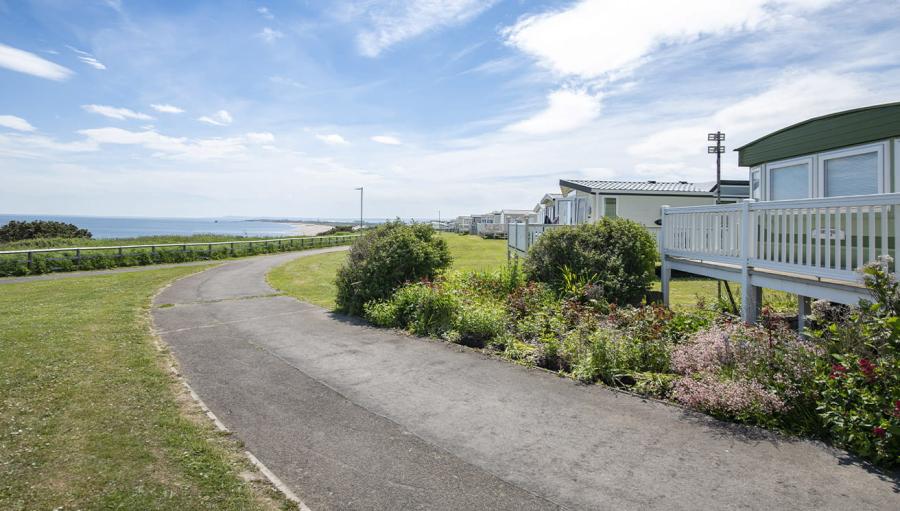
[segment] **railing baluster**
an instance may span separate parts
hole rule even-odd
[[[831,211],[829,207],[825,207],[825,227],[824,231],[825,239],[825,253],[824,257],[825,265],[824,267],[830,269],[831,267],[831,242],[832,238],[831,233]]]
[[[856,211],[856,238],[857,236],[856,244],[857,248],[856,267],[858,268],[864,266],[864,234],[863,225],[864,215],[862,207],[858,207]]]
[[[864,264],[875,260],[876,255],[875,248],[875,209],[873,205],[868,208],[868,219],[869,247],[867,259]]]
[[[889,256],[888,245],[888,224],[887,205],[880,205],[881,221],[881,256]]]
[[[846,260],[845,269],[849,271],[853,271],[855,267],[854,267],[852,259],[853,252],[852,245],[852,229],[853,217],[852,208],[848,207],[847,206],[845,214],[845,222],[846,228],[844,229],[845,233],[845,254]]]
[[[812,229],[812,209],[808,208],[806,212],[806,220],[803,233],[804,243],[806,247],[806,259],[805,264],[808,266],[812,266],[812,250],[813,244]]]

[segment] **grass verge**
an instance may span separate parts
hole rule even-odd
[[[273,269],[268,275],[268,282],[276,289],[300,300],[330,309],[335,307],[336,288],[334,282],[337,271],[347,256],[346,252],[334,252],[300,258]],[[475,270],[492,270],[502,267],[506,262],[506,240],[488,240],[475,236],[463,236],[456,234],[442,233],[438,234],[447,241],[453,260],[452,270],[470,271]]]
[[[0,509],[218,509],[272,509],[288,505],[278,495],[261,484],[250,484],[238,475],[249,471],[249,464],[239,453],[236,442],[215,430],[166,370],[170,355],[158,351],[150,330],[148,312],[152,293],[171,280],[199,271],[194,267],[3,285],[0,294],[0,376]]]

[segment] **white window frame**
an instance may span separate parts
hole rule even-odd
[[[763,166],[758,166],[750,169],[748,185],[749,183],[749,198],[757,200],[762,200],[763,194]],[[758,185],[759,185],[758,189],[759,197],[753,197],[753,175],[757,173]]]
[[[806,164],[808,177],[807,182],[807,189],[806,198],[810,198],[814,197],[813,175],[814,173],[814,156],[805,156],[803,157],[792,158],[769,163],[765,165],[766,184],[765,195],[767,201],[772,201],[772,182],[771,175],[773,170],[800,164]]]
[[[877,185],[877,193],[880,194],[884,193],[885,187],[885,168],[888,168],[885,164],[886,147],[886,143],[882,142],[879,143],[869,144],[830,151],[818,154],[817,174],[818,178],[817,197],[826,197],[825,192],[825,163],[827,160],[875,152],[877,153],[876,163],[877,163],[876,175]]]

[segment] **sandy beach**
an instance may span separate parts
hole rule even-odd
[[[294,229],[294,234],[306,236],[313,236],[330,230],[333,226],[320,224],[302,223],[290,223]]]

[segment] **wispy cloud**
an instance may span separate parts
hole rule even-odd
[[[32,53],[2,44],[0,44],[0,67],[50,80],[61,81],[65,80],[74,74],[70,69],[47,60]]]
[[[166,113],[177,114],[185,112],[183,109],[173,105],[169,104],[151,104],[150,106],[155,110],[162,113]]]
[[[196,120],[198,121],[217,126],[225,126],[229,125],[233,122],[233,118],[229,112],[225,110],[219,110],[214,114],[210,116],[202,116]]]
[[[69,49],[77,54],[77,58],[82,62],[96,69],[101,70],[106,70],[107,68],[104,64],[98,61],[93,54],[76,48],[68,45],[66,45]]]
[[[96,69],[101,70],[105,70],[108,68],[94,57],[80,56],[79,55],[78,59],[90,66]]]
[[[548,95],[548,106],[542,111],[529,118],[507,126],[506,130],[531,135],[543,135],[571,131],[586,125],[597,118],[601,109],[601,97],[582,90],[558,90]]]
[[[333,133],[331,134],[316,134],[315,137],[319,140],[327,144],[334,145],[345,145],[350,144],[345,138],[338,134]]]
[[[31,132],[37,129],[24,119],[16,116],[8,115],[0,115],[0,126],[23,132]]]
[[[401,141],[397,138],[392,136],[386,135],[377,135],[371,137],[371,140],[378,143],[388,145],[401,145]]]
[[[368,22],[368,27],[358,34],[357,41],[360,52],[365,56],[376,57],[392,46],[401,42],[421,35],[432,30],[462,24],[474,18],[492,6],[498,0],[430,0],[424,1],[406,0],[404,1],[377,1],[366,4],[363,13]]]
[[[257,12],[263,17],[270,20],[275,18],[274,17],[274,16],[268,7],[262,6],[258,8],[257,7]]]
[[[281,31],[276,30],[269,27],[264,27],[260,32],[255,35],[261,39],[265,42],[270,44],[285,36]]]
[[[225,138],[201,138],[173,137],[165,135],[153,130],[133,131],[112,127],[80,130],[79,133],[95,144],[126,145],[139,146],[155,152],[155,156],[178,159],[203,160],[229,157],[245,152],[248,148],[248,144],[255,145],[272,142],[275,136],[270,133],[248,133],[242,136]]]
[[[98,114],[109,118],[121,120],[131,119],[140,120],[152,120],[153,117],[144,113],[138,112],[125,108],[114,107],[105,105],[87,104],[89,105],[82,105],[83,109],[88,112]]]

